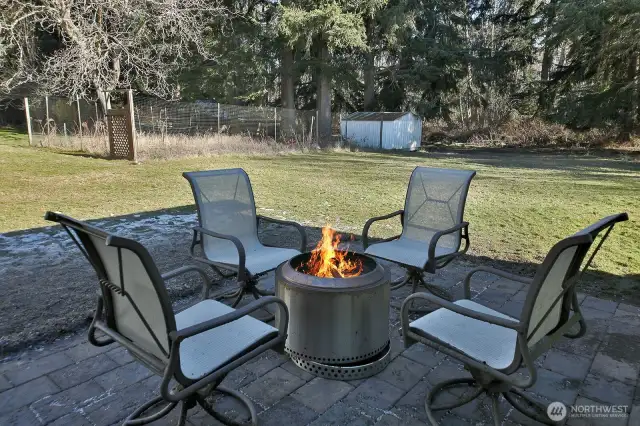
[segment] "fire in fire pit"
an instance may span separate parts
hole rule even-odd
[[[349,255],[348,248],[344,250],[339,249],[340,237],[332,228],[329,224],[322,228],[322,238],[315,248],[311,253],[309,261],[298,266],[297,270],[306,274],[326,278],[347,278],[357,276],[361,274],[363,270],[363,264],[360,259]]]
[[[340,239],[330,227],[324,227],[323,237],[316,249],[309,253],[303,253],[280,265],[276,271],[276,295],[283,299],[289,310],[289,331],[285,349],[298,366],[321,377],[340,380],[353,380],[370,376],[382,370],[389,362],[389,273],[371,257],[351,251],[338,249]]]

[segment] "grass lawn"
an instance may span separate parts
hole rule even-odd
[[[24,136],[6,132],[0,134],[0,233],[47,225],[41,217],[46,210],[57,210],[82,219],[96,218],[193,204],[192,196],[187,181],[180,175],[183,171],[218,168],[241,167],[247,171],[252,181],[258,208],[274,209],[267,214],[322,225],[330,222],[340,229],[359,233],[366,219],[402,208],[407,183],[411,170],[417,165],[472,169],[479,173],[472,182],[465,217],[470,223],[473,254],[517,262],[539,261],[554,242],[609,214],[626,211],[632,219],[616,229],[594,266],[604,272],[637,278],[640,271],[640,163],[629,158],[609,158],[587,155],[544,154],[474,151],[404,155],[396,154],[325,152],[271,156],[247,156],[231,155],[173,160],[153,160],[137,165],[124,161],[110,161],[28,147]],[[395,220],[374,227],[374,234],[387,237],[400,228]]]

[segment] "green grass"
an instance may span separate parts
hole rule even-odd
[[[41,217],[46,210],[57,210],[82,219],[96,218],[193,204],[192,196],[186,180],[181,176],[182,171],[234,167],[243,167],[251,178],[258,207],[274,209],[274,215],[320,225],[331,223],[344,230],[360,231],[366,219],[402,208],[407,183],[411,170],[417,165],[473,169],[479,172],[472,183],[465,216],[471,224],[472,250],[474,254],[515,262],[538,262],[554,242],[609,214],[626,211],[632,219],[615,230],[596,262],[596,269],[618,275],[636,275],[640,270],[640,230],[637,220],[640,215],[640,164],[629,159],[553,154],[520,154],[493,152],[471,152],[411,155],[335,152],[322,152],[273,156],[250,156],[230,155],[174,160],[155,160],[136,165],[123,161],[110,161],[26,147],[25,136],[4,132],[0,134],[0,232],[4,232],[47,225]],[[374,235],[390,235],[399,228],[395,220],[375,226]]]

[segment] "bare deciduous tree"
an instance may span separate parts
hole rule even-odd
[[[224,24],[227,11],[215,0],[0,0],[0,91],[9,91],[21,85],[31,83],[48,92],[85,97],[95,91],[104,109],[108,101],[105,94],[116,88],[135,86],[149,93],[164,97],[172,97],[176,89],[172,83],[173,73],[196,55],[209,59],[206,43],[207,32]],[[39,37],[47,33],[59,41],[59,47],[51,53],[39,50]]]

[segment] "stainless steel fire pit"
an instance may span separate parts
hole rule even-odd
[[[324,378],[342,380],[355,380],[373,375],[384,369],[389,362],[389,290],[390,274],[372,258],[365,255],[349,252],[348,257],[361,259],[364,271],[359,276],[347,278],[321,278],[297,271],[309,261],[310,253],[303,253],[282,264],[276,271],[276,295],[284,300],[289,310],[289,329],[286,350],[297,365],[303,369]]]

